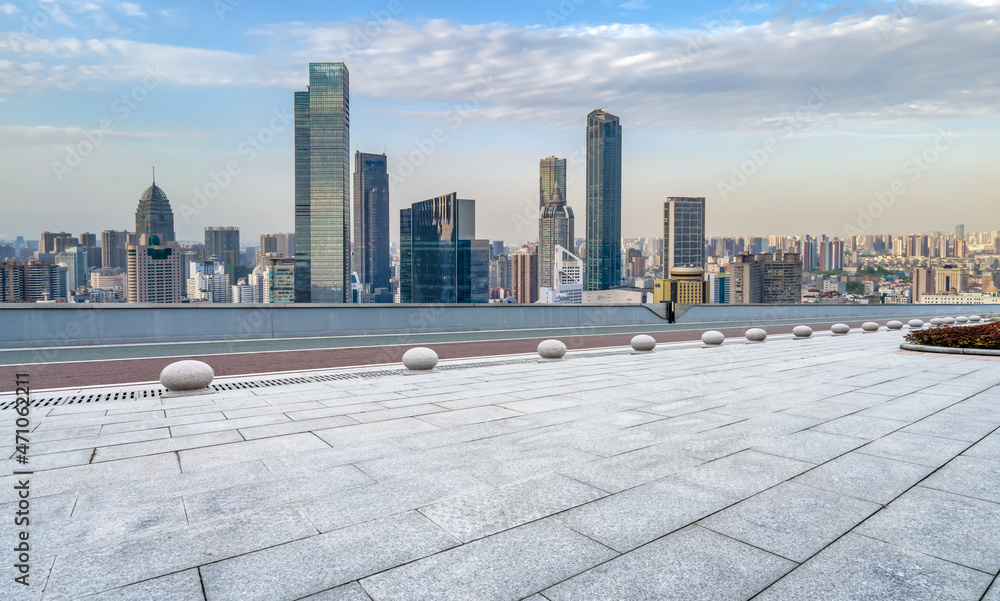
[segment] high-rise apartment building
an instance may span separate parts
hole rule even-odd
[[[151,235],[143,234],[138,236],[138,243],[127,247],[127,281],[126,298],[128,303],[176,303],[181,301],[182,263],[180,246],[175,241],[162,241],[156,233]]]
[[[35,260],[31,260],[26,263],[8,262],[0,262],[0,302],[9,303],[29,303],[43,301],[65,300],[67,296],[67,272],[66,268],[56,264],[45,263]]]
[[[155,184],[155,172],[152,185],[145,190],[140,197],[135,216],[135,236],[138,244],[143,244],[137,240],[143,235],[148,236],[157,235],[162,244],[175,241],[174,216],[167,196],[163,190]]]
[[[539,203],[540,209],[553,199],[557,190],[564,201],[567,199],[566,180],[566,159],[557,157],[550,155],[550,156],[540,160],[539,170],[540,182]]]
[[[554,288],[554,264],[556,257],[556,246],[560,246],[565,249],[572,248],[574,240],[574,214],[572,208],[567,205],[564,199],[562,191],[559,187],[555,187],[551,196],[540,210],[539,225],[538,260],[539,264],[538,283],[541,288]]]
[[[352,271],[356,272],[360,280],[362,302],[369,295],[380,289],[388,292],[391,268],[389,230],[389,183],[386,155],[356,152],[353,181],[354,231],[352,262]]]
[[[698,267],[704,269],[706,261],[705,252],[705,197],[670,197],[664,202],[663,209],[664,252],[663,275],[665,279],[671,277],[671,269],[680,267],[689,268]]]
[[[71,234],[66,232],[51,232],[45,231],[40,234],[39,254],[54,254],[58,252],[62,252],[63,248],[57,248],[57,240],[62,239],[71,238]]]
[[[490,259],[489,284],[490,290],[506,289],[510,290],[512,282],[510,256],[506,254],[499,254]]]
[[[106,230],[101,232],[101,245],[102,267],[109,268],[127,269],[127,248],[129,241],[129,231],[124,231]]]
[[[621,143],[622,129],[618,117],[599,109],[588,114],[587,130],[586,205],[586,256],[585,289],[589,291],[608,289],[621,283]]]
[[[801,284],[802,274],[802,262],[801,255],[797,253],[781,253],[752,255],[743,253],[736,256],[730,267],[729,284],[729,302],[733,304],[801,304],[802,288]]]
[[[911,303],[922,303],[922,296],[935,294],[935,283],[932,271],[929,267],[922,266],[913,268],[911,287]]]
[[[309,90],[294,93],[295,165],[295,258],[296,302],[341,303],[347,302],[350,292],[350,180],[349,99],[349,73],[345,63],[309,63]]]
[[[217,303],[228,303],[231,299],[231,279],[224,262],[220,259],[210,259],[193,261],[189,264],[189,272],[187,273],[186,288],[187,297],[193,301],[203,301]]]
[[[512,284],[511,288],[514,299],[519,303],[536,303],[539,298],[539,287],[538,283],[539,271],[539,256],[537,252],[533,252],[526,246],[522,246],[520,250],[511,255]]]
[[[488,275],[489,265],[489,241],[475,239],[475,200],[457,199],[455,192],[447,195],[415,203],[401,214],[401,256],[400,284],[401,288],[409,270],[409,291],[401,291],[401,302],[430,303],[484,303],[489,301]]]
[[[238,227],[227,226],[225,227],[205,227],[204,234],[205,253],[207,258],[214,257],[223,262],[228,269],[242,264],[240,248],[240,233]]]

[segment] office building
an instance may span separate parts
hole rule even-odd
[[[309,88],[294,94],[295,184],[295,256],[296,302],[346,303],[350,290],[350,180],[349,99],[349,71],[344,63],[310,63],[309,68]]]
[[[618,117],[599,109],[588,114],[587,132],[586,201],[586,246],[585,289],[589,291],[608,289],[621,283],[621,143],[622,129]]]
[[[182,263],[180,246],[175,241],[162,241],[157,234],[140,234],[137,244],[127,246],[127,281],[126,298],[128,303],[177,303],[182,299],[181,286],[182,279],[181,268]]]
[[[960,224],[955,227],[955,240],[966,240],[965,232],[965,228],[964,224]]]
[[[533,252],[526,246],[522,246],[520,250],[511,255],[512,283],[511,287],[514,299],[519,303],[536,303],[539,298],[539,287],[538,283],[539,273],[539,256],[537,252]]]
[[[389,183],[386,155],[356,152],[353,180],[354,230],[352,262],[352,271],[357,273],[361,289],[360,302],[368,302],[371,295],[379,290],[388,291],[391,265],[389,250]]]
[[[967,269],[952,265],[945,265],[945,266],[933,269],[934,285],[934,293],[938,295],[949,294],[957,294],[969,292],[969,274]]]
[[[68,249],[56,254],[56,263],[66,268],[67,278],[67,290],[72,293],[81,287],[87,287],[89,278],[88,257],[88,252],[86,248],[82,246],[76,246]]]
[[[262,302],[267,303],[294,303],[294,257],[268,257],[264,259],[262,290]]]
[[[214,257],[224,263],[228,269],[243,264],[240,249],[240,233],[238,227],[228,226],[226,227],[205,227],[204,234],[205,253],[207,257]]]
[[[261,291],[257,285],[249,283],[246,278],[240,278],[235,285],[231,286],[230,298],[230,302],[234,304],[249,304],[261,302]]]
[[[190,262],[186,283],[187,296],[190,300],[219,303],[228,303],[231,299],[231,278],[224,262],[213,257],[206,260],[198,260]]]
[[[695,266],[670,268],[671,277],[654,281],[654,303],[670,302],[684,304],[703,304],[710,303],[710,283],[704,279],[704,268]]]
[[[457,194],[453,193],[413,204],[406,215],[401,215],[401,261],[400,280],[402,287],[407,270],[409,274],[409,291],[401,294],[401,302],[428,303],[486,303],[489,299],[488,275],[489,267],[489,241],[475,239],[475,200],[457,199]]]
[[[135,216],[135,237],[138,245],[144,245],[138,241],[141,236],[151,236],[156,235],[162,245],[175,241],[174,216],[167,196],[163,190],[155,184],[155,171],[154,173],[152,185],[145,190],[140,197]]]
[[[127,269],[127,247],[129,243],[130,232],[126,231],[104,230],[101,234],[101,245],[102,267],[108,268]]]
[[[543,303],[578,304],[582,303],[583,287],[583,260],[562,246],[556,246],[555,249],[553,286],[541,288],[538,302]]]
[[[412,211],[409,207],[400,210],[400,262],[398,268],[398,293],[399,303],[413,303],[412,296]]]
[[[802,270],[802,262],[801,255],[797,253],[767,253],[756,255],[743,253],[736,256],[730,267],[729,283],[730,287],[729,302],[733,304],[801,304],[802,290],[801,282]]]
[[[512,284],[510,255],[504,254],[499,254],[490,259],[489,286],[490,290],[510,289]]]
[[[556,257],[555,246],[560,246],[565,249],[572,248],[574,241],[574,214],[572,208],[567,205],[564,199],[562,189],[555,187],[550,198],[540,210],[539,219],[539,232],[538,255],[539,268],[538,281],[540,287],[549,288],[554,288],[554,264]]]
[[[706,261],[705,214],[705,197],[669,197],[663,204],[663,265],[662,272],[665,279],[671,277],[671,270],[678,267],[689,268],[704,268]]]
[[[555,197],[556,191],[558,191],[562,199],[567,199],[566,180],[566,159],[557,157],[550,155],[550,156],[540,160],[539,171],[540,180],[539,203],[540,210]]]

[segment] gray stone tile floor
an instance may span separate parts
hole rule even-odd
[[[576,352],[560,362],[480,366],[472,359],[461,369],[229,391],[205,395],[34,408],[30,449],[32,584],[29,590],[2,579],[0,599],[348,601],[431,600],[831,600],[866,599],[1000,601],[1000,361],[974,357],[899,352],[900,333],[882,331],[876,335],[823,336],[804,342],[778,336],[752,346],[731,339],[721,348],[663,344],[651,354]],[[4,474],[13,471],[13,412],[0,410]],[[15,512],[14,476],[0,476],[0,514]],[[16,533],[5,516],[0,532],[6,549]]]

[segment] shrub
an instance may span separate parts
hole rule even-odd
[[[1000,321],[991,321],[987,323],[970,326],[944,326],[913,331],[906,336],[906,340],[911,343],[929,346],[956,348],[967,348],[1000,350]]]

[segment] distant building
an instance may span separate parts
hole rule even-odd
[[[62,248],[57,248],[57,240],[60,239],[72,238],[71,234],[66,232],[61,232],[55,233],[46,231],[41,233],[39,244],[39,253],[44,254],[54,254],[62,251]]]
[[[176,303],[181,301],[181,248],[175,241],[161,241],[158,235],[138,235],[138,243],[127,248],[128,260],[126,297],[128,303]]]
[[[706,263],[705,242],[705,197],[670,197],[664,202],[663,209],[664,254],[663,273],[664,278],[672,277],[671,270],[678,267],[687,268],[704,268]]]
[[[241,278],[235,285],[231,286],[230,302],[236,304],[249,304],[261,302],[260,295],[260,291],[257,286],[250,284],[245,278]]]
[[[360,302],[369,302],[377,291],[388,292],[391,266],[389,231],[389,183],[386,155],[355,152],[354,188],[354,232],[352,260],[352,271],[358,274],[361,289]]]
[[[208,260],[200,261],[192,261],[189,266],[188,277],[186,281],[187,297],[193,301],[201,301],[217,303],[227,303],[231,301],[231,295],[232,291],[230,275],[224,262],[217,259],[213,255]]]
[[[140,197],[135,216],[135,236],[137,241],[141,236],[151,236],[156,235],[163,245],[175,241],[174,216],[168,198],[164,191],[155,184],[155,172],[152,185],[145,190]]]
[[[413,204],[409,210],[401,212],[401,259],[400,281],[402,287],[405,277],[409,282],[408,290],[401,293],[402,302],[429,303],[486,303],[489,299],[489,241],[475,239],[475,200],[459,199],[455,193],[446,195]]]
[[[539,161],[539,178],[540,182],[539,199],[539,207],[542,208],[554,198],[557,190],[564,201],[567,199],[566,178],[566,158],[557,158],[551,155]]]
[[[400,209],[400,263],[398,267],[398,286],[397,295],[400,303],[413,303],[412,288],[412,210],[408,208]]]
[[[130,233],[126,231],[106,230],[101,232],[101,245],[102,267],[108,268],[127,269],[127,247],[129,243]]]
[[[933,269],[934,285],[934,292],[939,295],[946,294],[957,294],[964,293],[969,291],[969,274],[967,269],[952,265],[945,265],[945,266]]]
[[[929,294],[934,294],[934,280],[932,276],[932,270],[928,267],[915,267],[913,270],[911,290],[911,303],[923,303],[922,296]]]
[[[551,196],[540,210],[539,217],[539,232],[538,255],[539,268],[538,281],[539,286],[545,288],[555,288],[554,275],[556,253],[555,249],[557,246],[567,249],[573,247],[574,237],[574,214],[572,208],[567,205],[563,197],[563,193],[559,187],[555,187]]]
[[[503,289],[510,289],[512,283],[511,264],[509,255],[503,254],[496,255],[490,260],[489,283],[490,290]]]
[[[621,152],[622,128],[618,117],[599,109],[588,114],[587,131],[586,211],[587,224],[586,239],[585,291],[605,290],[621,284],[621,178],[622,156]]]
[[[66,268],[67,272],[67,288],[70,292],[74,291],[78,288],[87,286],[89,278],[88,257],[87,249],[82,246],[76,246],[59,253],[56,256],[56,263]]]
[[[26,263],[8,262],[0,262],[0,302],[7,303],[30,303],[42,301],[49,301],[66,300],[68,292],[66,285],[66,268],[59,265],[33,260]]]
[[[704,279],[704,268],[694,266],[690,267],[670,267],[671,278],[654,281],[654,290],[653,303],[671,302],[683,304],[705,304],[710,303],[710,293],[709,282]]]
[[[228,226],[226,227],[204,227],[204,236],[205,254],[209,257],[213,256],[222,261],[227,267],[231,268],[242,264],[240,248],[240,233],[238,227]]]
[[[801,255],[797,253],[782,253],[751,255],[746,253],[737,255],[731,265],[730,280],[730,304],[801,304],[802,292],[801,278],[802,274],[802,264]]]
[[[288,257],[265,258],[265,264],[263,269],[262,302],[267,303],[294,303],[294,258]]]
[[[538,284],[539,272],[539,257],[537,253],[532,252],[524,245],[519,251],[511,255],[511,265],[512,277],[511,288],[516,302],[529,304],[539,301],[539,288]]]
[[[556,245],[555,249],[553,287],[541,287],[538,303],[581,304],[583,296],[584,264],[582,259],[561,246]]]
[[[930,294],[921,296],[921,302],[925,304],[958,304],[981,305],[996,305],[1000,304],[1000,294],[996,293],[962,292],[964,293],[940,294]]]
[[[347,302],[350,289],[350,191],[349,72],[344,62],[331,63],[310,63],[308,90],[294,92],[295,206],[295,254],[296,302],[337,303]]]

